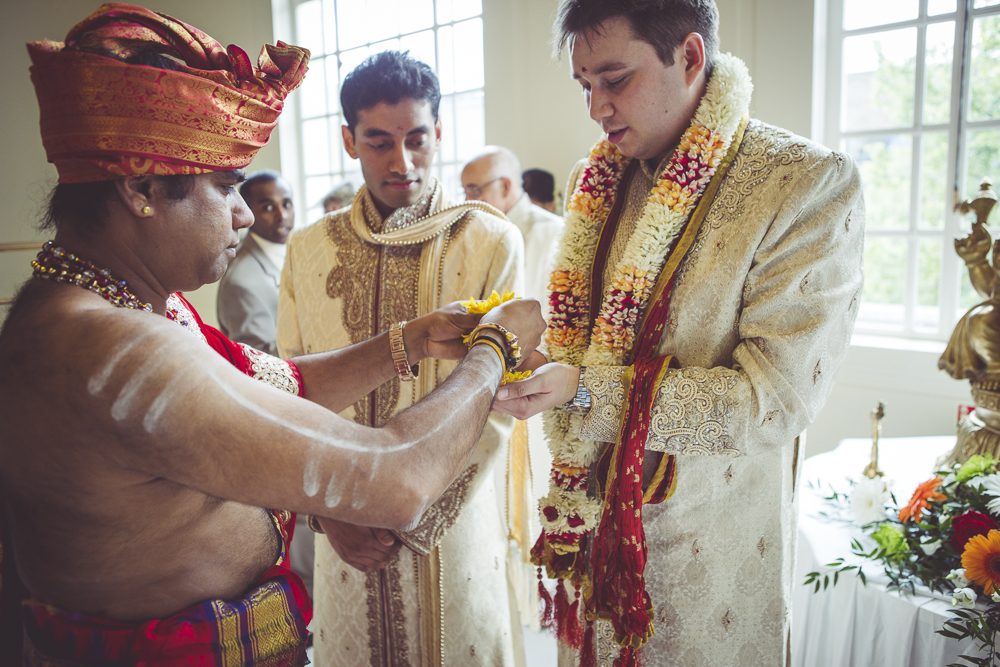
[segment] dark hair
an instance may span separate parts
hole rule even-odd
[[[87,183],[58,183],[49,195],[39,226],[40,230],[58,229],[67,225],[74,227],[78,233],[85,234],[98,229],[107,213],[107,203],[115,192],[114,179]],[[181,63],[170,56],[150,48],[142,49],[127,57],[121,57],[110,50],[95,48],[87,51],[132,64],[143,65],[167,70],[178,71],[182,69]],[[156,176],[152,177],[164,185],[164,193],[167,198],[175,201],[184,199],[193,191],[194,181],[192,175]],[[149,185],[145,184],[144,193],[150,195]]]
[[[522,177],[522,182],[523,188],[533,200],[547,203],[548,202],[554,201],[554,196],[555,182],[554,177],[550,172],[540,169],[530,169],[523,172]]]
[[[245,201],[249,201],[248,197],[253,187],[258,184],[276,182],[283,179],[280,173],[274,170],[268,169],[263,169],[253,173],[240,185],[239,190],[240,194]]]
[[[409,52],[385,51],[369,57],[347,75],[341,88],[341,104],[347,126],[353,135],[359,111],[372,108],[381,102],[396,104],[405,98],[429,102],[435,122],[438,118],[441,96],[438,78],[428,65],[409,56]]]
[[[674,65],[673,53],[689,33],[696,32],[702,36],[705,45],[706,75],[710,75],[718,49],[718,10],[714,0],[563,0],[558,9],[553,28],[553,44],[557,56],[568,46],[570,40],[585,34],[588,29],[600,33],[602,24],[611,18],[622,17],[628,20],[635,36],[653,47],[661,61],[668,66]]]

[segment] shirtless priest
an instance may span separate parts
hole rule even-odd
[[[541,502],[543,533],[532,552],[537,562],[568,581],[568,603],[582,589],[580,605],[555,605],[561,636],[596,665],[651,665],[774,666],[786,664],[796,530],[792,503],[801,451],[799,437],[825,402],[849,343],[860,296],[864,208],[858,171],[850,158],[748,117],[752,86],[744,63],[717,50],[717,10],[712,0],[563,0],[555,22],[556,42],[569,50],[573,78],[580,83],[591,116],[606,133],[571,179],[566,229],[553,273],[552,314],[546,340],[551,360],[529,379],[501,388],[497,404],[520,418],[544,408],[554,465],[550,495]]]
[[[287,357],[338,348],[361,341],[454,300],[488,297],[492,291],[522,293],[522,241],[519,231],[498,210],[481,202],[454,204],[431,173],[442,130],[438,114],[440,95],[437,77],[427,65],[397,51],[374,55],[346,76],[340,93],[346,126],[342,128],[346,151],[360,162],[365,182],[348,208],[330,214],[291,236],[281,284],[277,336],[280,355]],[[329,540],[317,539],[314,581],[316,662],[327,667],[353,667],[410,664],[508,666],[523,660],[519,621],[509,608],[506,556],[507,534],[498,511],[493,471],[514,426],[507,414],[491,417],[465,469],[414,530],[397,533],[383,544],[370,529],[329,520],[319,521]],[[341,415],[363,425],[380,426],[400,411],[422,400],[454,370],[455,363],[427,360],[413,368],[413,381],[392,380],[343,410]]]
[[[48,211],[57,234],[34,261],[35,275],[21,290],[0,334],[0,417],[0,474],[7,559],[13,558],[29,596],[23,606],[24,665],[302,665],[311,607],[300,580],[286,567],[289,510],[386,529],[410,530],[462,469],[477,441],[505,367],[514,363],[503,336],[488,327],[445,383],[415,407],[372,429],[336,414],[396,375],[396,368],[432,355],[456,360],[467,351],[459,338],[477,320],[456,303],[348,349],[283,361],[230,341],[202,321],[179,293],[219,279],[234,254],[238,230],[251,226],[253,217],[236,189],[244,167],[268,139],[286,95],[304,75],[309,52],[288,45],[266,46],[254,67],[242,48],[222,46],[192,26],[141,8],[121,4],[104,6],[70,31],[64,43],[38,42],[29,45],[45,150],[60,174]],[[545,327],[536,301],[506,303],[481,319],[514,331],[531,349]],[[6,654],[0,663],[22,664]]]

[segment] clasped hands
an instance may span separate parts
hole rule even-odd
[[[460,302],[454,302],[428,314],[410,321],[403,327],[403,336],[408,362],[412,365],[425,358],[455,360],[463,358],[469,350],[462,338],[481,323],[494,323],[517,335],[523,356],[519,369],[525,370],[530,362],[537,365],[537,359],[545,359],[535,351],[546,328],[539,304],[535,299],[517,299],[503,303],[484,315],[470,314]],[[394,557],[401,547],[401,543],[386,529],[360,526],[318,516],[314,517],[333,548],[345,563],[365,573],[378,570]]]

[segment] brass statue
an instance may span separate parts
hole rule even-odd
[[[938,463],[944,465],[964,461],[974,454],[990,454],[1000,459],[1000,239],[994,244],[986,226],[988,216],[998,201],[989,179],[983,179],[978,197],[956,204],[955,208],[963,214],[974,212],[977,218],[969,235],[955,240],[956,253],[964,260],[973,288],[986,300],[971,308],[956,326],[945,351],[937,365],[955,379],[969,379],[975,410],[963,418],[959,426],[957,443],[953,451]],[[992,265],[988,258],[992,246]]]
[[[873,422],[872,433],[872,440],[871,461],[862,473],[868,478],[871,479],[885,475],[878,467],[878,443],[881,433],[881,422],[885,414],[885,408],[884,403],[880,401],[875,409],[872,410],[872,418]]]

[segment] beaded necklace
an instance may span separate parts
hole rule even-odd
[[[47,241],[43,246],[36,259],[32,260],[33,276],[52,281],[76,285],[97,293],[114,306],[151,312],[151,304],[141,302],[128,288],[125,280],[116,280],[108,269],[99,268],[89,261],[67,252],[52,241]]]

